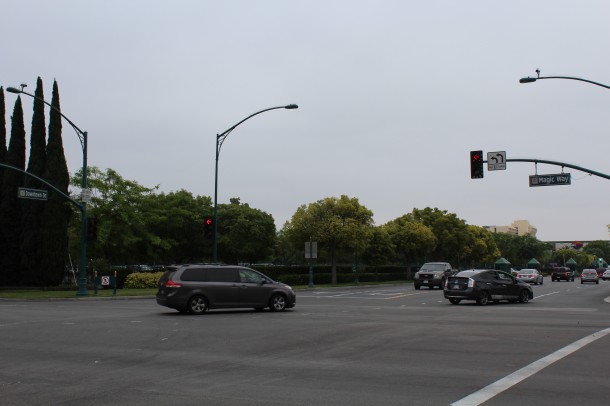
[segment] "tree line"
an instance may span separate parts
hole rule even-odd
[[[331,264],[332,282],[336,283],[337,264],[351,264],[355,267],[390,265],[416,267],[427,261],[449,261],[457,268],[492,266],[501,255],[517,267],[525,267],[531,258],[537,258],[546,265],[554,261],[558,264],[571,257],[584,267],[596,256],[610,258],[610,245],[606,242],[590,244],[582,250],[554,253],[549,245],[532,237],[493,233],[481,227],[470,225],[453,213],[436,208],[414,209],[384,224],[374,225],[372,211],[360,204],[356,197],[327,197],[298,207],[292,217],[278,231],[272,215],[241,202],[238,197],[218,206],[218,258],[225,263],[269,263],[289,265],[305,263],[304,242],[318,242],[318,264]],[[88,216],[96,221],[95,234],[89,236],[87,251],[89,269],[109,268],[118,265],[165,265],[175,263],[211,262],[212,238],[204,234],[204,219],[213,215],[212,199],[208,196],[197,196],[186,190],[165,193],[124,178],[114,170],[88,167],[88,181],[92,196],[88,206]],[[80,250],[81,212],[51,190],[46,201],[18,199],[18,187],[47,188],[38,181],[19,172],[0,167],[0,285],[52,286],[61,283],[66,267],[78,258]],[[44,179],[68,195],[70,185],[75,201],[80,194],[81,169],[69,177],[61,138],[61,116],[51,108],[47,138],[44,104],[35,98],[32,120],[29,157],[27,171]],[[21,98],[17,97],[11,118],[10,142],[7,149],[4,91],[0,87],[0,162],[21,169],[25,168],[25,130]],[[59,91],[54,81],[51,105],[59,109]],[[38,78],[35,96],[43,100],[42,80]]]

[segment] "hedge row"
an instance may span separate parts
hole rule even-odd
[[[407,273],[359,273],[355,274],[353,273],[337,273],[337,283],[372,282],[405,281],[409,280]],[[309,281],[309,274],[300,274],[298,275],[279,275],[279,278],[273,278],[289,285],[308,285]],[[317,273],[313,272],[313,284],[332,284],[332,273]]]
[[[163,274],[163,272],[145,273],[139,273],[138,272],[127,275],[124,285],[125,288],[133,288],[137,289],[152,288],[157,288],[159,279]]]
[[[351,266],[337,266],[337,283],[351,283],[356,282],[356,277],[358,282],[372,282],[405,281],[412,279],[413,272],[409,272],[408,267],[367,267],[354,273]],[[309,267],[305,266],[253,266],[251,267],[264,273],[273,279],[291,285],[308,285],[309,281]],[[159,280],[163,273],[161,272],[134,272],[129,274],[124,275],[124,283],[120,283],[122,278],[117,275],[117,283],[119,287],[132,288],[156,288]],[[313,280],[314,284],[332,284],[331,266],[317,266],[313,268]]]
[[[406,279],[410,279],[416,270],[403,266],[380,266],[378,267],[368,266],[366,267],[359,267],[357,273],[359,276],[364,275],[378,275],[379,278],[391,278],[389,279],[379,279],[379,281]],[[309,266],[260,266],[252,265],[249,267],[258,270],[275,280],[281,280],[290,277],[307,277],[309,270]],[[328,265],[313,266],[314,278],[320,275],[331,274],[332,267]],[[341,265],[337,267],[337,274],[345,275],[349,275],[353,278],[353,269],[351,265]]]

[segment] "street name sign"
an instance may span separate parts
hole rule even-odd
[[[317,242],[305,242],[305,258],[308,259],[317,259]]]
[[[46,190],[27,188],[19,187],[18,190],[18,198],[32,199],[37,200],[47,200],[48,198],[48,191]]]
[[[497,151],[493,152],[487,152],[487,171],[502,170],[506,170],[506,151]]]
[[[571,173],[563,173],[561,174],[533,175],[529,175],[529,187],[545,186],[566,185],[571,185]]]

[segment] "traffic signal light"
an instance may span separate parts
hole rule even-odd
[[[478,150],[476,151],[470,151],[470,158],[471,178],[473,179],[484,178],[483,161],[483,150]]]
[[[97,239],[97,219],[95,218],[88,218],[87,237],[88,240],[93,241]]]
[[[213,233],[214,224],[214,220],[213,217],[205,217],[204,220],[204,236],[207,238],[211,237]]]

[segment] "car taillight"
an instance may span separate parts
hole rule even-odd
[[[182,284],[181,283],[177,283],[171,280],[169,280],[165,283],[165,287],[172,288],[178,288],[182,286]]]

